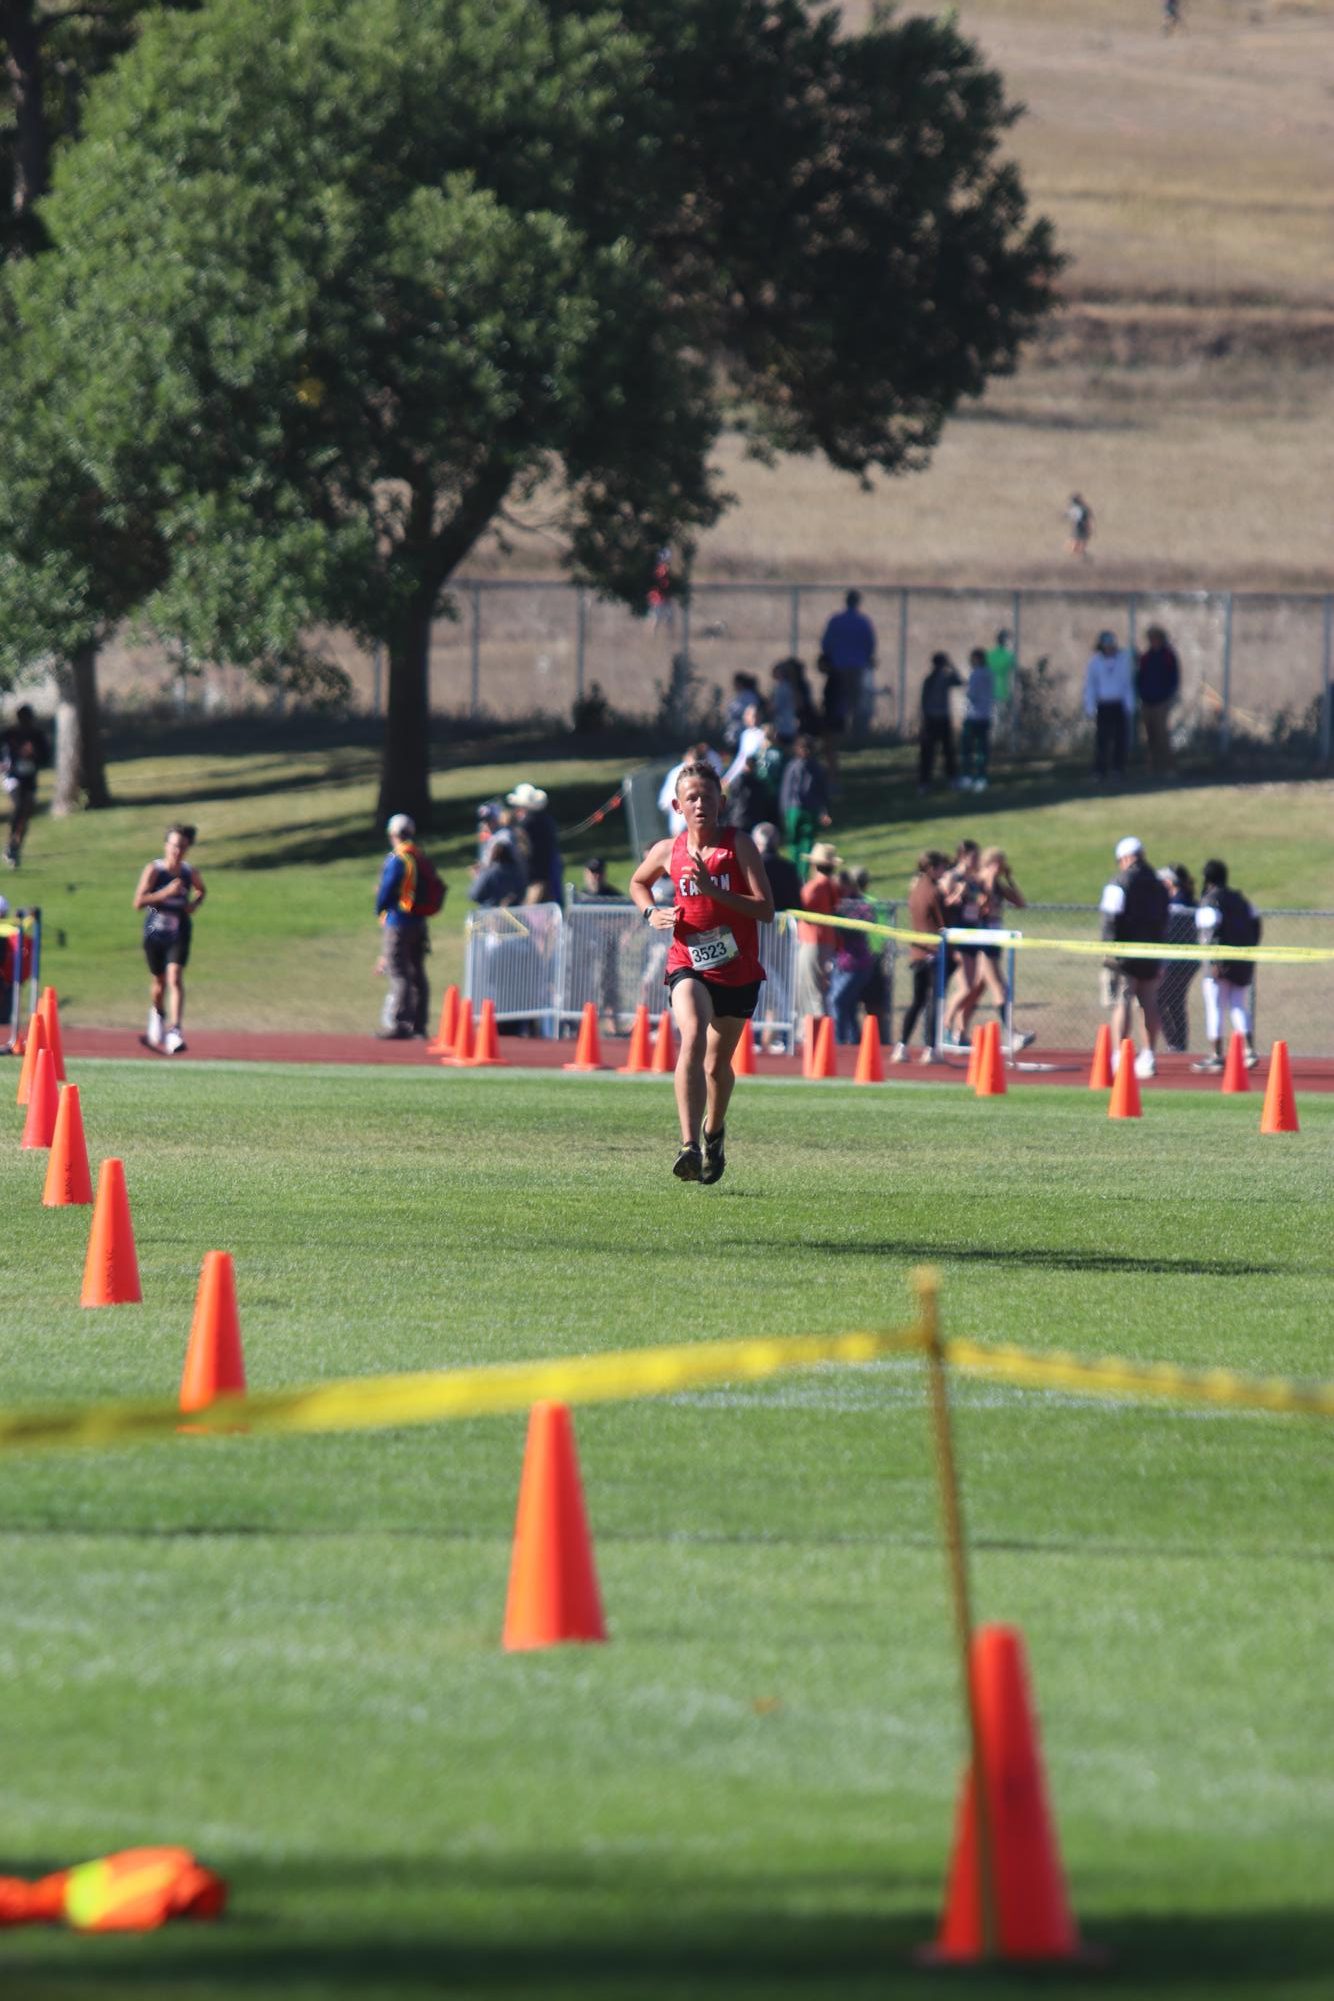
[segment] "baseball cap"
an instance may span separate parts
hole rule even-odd
[[[1105,630],[1099,633],[1097,644],[1099,648],[1108,645],[1114,646],[1118,644],[1115,633],[1109,630]]]
[[[1125,837],[1117,843],[1115,850],[1115,859],[1119,862],[1132,856],[1143,852],[1142,842],[1137,837]]]
[[[411,816],[398,812],[389,818],[385,829],[391,839],[411,837],[415,832],[415,824]]]
[[[594,857],[588,859],[585,865],[586,870],[590,872],[599,873],[603,872],[606,863],[602,857]]]

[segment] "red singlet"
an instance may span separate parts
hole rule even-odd
[[[679,910],[664,976],[689,967],[719,985],[741,986],[764,980],[765,974],[758,956],[758,927],[755,918],[730,911],[709,896],[695,894],[688,835],[681,833],[674,842],[668,868]],[[735,829],[720,827],[715,842],[704,850],[705,859],[720,887],[734,894],[749,894],[749,885],[736,866]]]

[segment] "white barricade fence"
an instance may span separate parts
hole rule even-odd
[[[464,993],[478,1012],[486,999],[493,1001],[498,1024],[532,1023],[541,1034],[555,1034],[559,997],[565,914],[558,903],[545,903],[511,907],[475,909],[468,913],[465,940]]]
[[[563,1028],[577,1025],[586,1002],[596,1003],[601,1027],[607,1032],[628,1033],[637,1006],[643,1003],[654,1016],[669,1004],[663,977],[672,934],[652,929],[630,900],[572,901],[565,912],[563,962],[559,994],[554,1010]],[[767,972],[754,1022],[757,1035],[779,1037],[790,1047],[796,960],[796,926],[785,912],[759,929],[759,956]]]

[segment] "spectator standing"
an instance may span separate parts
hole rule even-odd
[[[1106,630],[1101,633],[1086,668],[1083,703],[1085,715],[1095,723],[1095,769],[1098,780],[1105,780],[1110,769],[1118,776],[1124,775],[1128,740],[1135,699],[1133,662],[1129,651],[1120,647],[1114,633]]]
[[[962,680],[946,652],[937,652],[932,655],[930,670],[922,683],[919,749],[919,793],[926,794],[932,782],[937,748],[942,752],[946,779],[952,784],[956,779],[957,770],[950,702],[951,690],[962,685]]]
[[[920,1018],[923,1022],[924,1046],[920,1062],[931,1065],[940,1061],[935,1047],[937,1027],[937,976],[938,945],[914,942],[909,949],[913,996],[904,1016],[899,1040],[891,1054],[892,1063],[908,1062],[912,1035]],[[918,858],[917,871],[910,884],[908,896],[909,930],[925,934],[939,933],[945,929],[946,919],[940,884],[950,865],[948,856],[937,850],[926,850]]]
[[[1151,771],[1159,775],[1173,771],[1174,763],[1170,737],[1170,712],[1180,693],[1180,660],[1161,625],[1154,625],[1146,630],[1147,647],[1140,655],[1136,677],[1136,689],[1144,730],[1147,755]]]
[[[977,791],[985,790],[988,782],[989,751],[994,705],[993,682],[985,651],[976,647],[970,654],[970,669],[965,690],[965,712],[962,741],[963,787]]]
[[[1017,658],[1011,643],[1012,635],[1008,629],[1002,628],[996,632],[994,646],[986,651],[985,659],[992,676],[994,702],[998,712],[1005,710],[1011,701]]]
[[[1068,544],[1069,554],[1081,560],[1087,556],[1093,530],[1094,520],[1092,509],[1079,493],[1073,493],[1066,510],[1066,516],[1070,530]]]
[[[873,973],[874,963],[872,948],[867,933],[838,929],[829,970],[828,1010],[834,1021],[836,1042],[844,1045],[857,1043],[860,1033],[858,1010]],[[838,913],[843,918],[865,922],[874,921],[873,909],[861,894],[851,874],[846,872],[840,877]]]
[[[831,964],[838,937],[837,929],[803,919],[798,925],[796,1014],[798,1019],[825,1014]],[[835,914],[842,898],[838,878],[842,863],[832,843],[818,842],[811,847],[808,860],[808,878],[801,890],[800,903],[805,913]]]
[[[771,719],[776,742],[783,747],[790,746],[798,731],[798,695],[792,672],[794,666],[800,669],[800,663],[788,659],[776,663],[771,671],[772,690],[770,697]]]
[[[1146,859],[1141,841],[1134,837],[1124,837],[1115,848],[1116,876],[1105,886],[1100,901],[1103,940],[1158,944],[1165,941],[1169,904],[1168,892]],[[1109,963],[1115,976],[1112,1032],[1117,1048],[1132,1034],[1134,1006],[1139,1005],[1143,1026],[1142,1046],[1134,1067],[1139,1078],[1156,1076],[1156,1045],[1162,1029],[1156,992],[1162,963],[1155,959],[1113,957]]]
[[[1164,960],[1157,996],[1165,1046],[1172,1053],[1185,1053],[1189,1048],[1188,991],[1199,969],[1197,960]],[[1169,894],[1168,918],[1165,942],[1170,945],[1197,943],[1196,890],[1190,871],[1181,863],[1159,870],[1159,876]]]
[[[847,591],[844,610],[828,619],[821,641],[821,652],[829,664],[831,676],[837,675],[842,683],[843,709],[860,734],[870,728],[874,718],[877,639],[874,624],[861,609],[861,594],[856,589]]]
[[[724,816],[726,825],[750,832],[760,823],[771,819],[777,808],[777,796],[758,772],[759,759],[753,755],[747,758],[744,769],[729,783]]]
[[[9,1053],[21,1031],[20,1008],[16,1008],[16,1000],[21,1001],[21,985],[31,976],[33,944],[32,937],[24,932],[19,923],[9,921],[10,906],[7,898],[0,894],[0,1054]]]
[[[876,934],[861,934],[867,937],[870,955],[869,977],[860,997],[863,1010],[863,1022],[867,1016],[876,1019],[882,1047],[892,1042],[892,1018],[890,1010],[891,989],[887,963],[889,941]],[[870,870],[863,865],[850,871],[851,894],[863,901],[872,918],[880,919],[883,915],[870,895]]]
[[[1200,1073],[1221,1072],[1224,1067],[1224,1021],[1244,1036],[1246,1068],[1254,1069],[1259,1061],[1254,1047],[1252,998],[1254,961],[1221,958],[1208,962],[1202,984],[1205,1005],[1206,1031],[1212,1054],[1191,1068]],[[1227,865],[1219,859],[1206,860],[1202,873],[1203,892],[1196,916],[1200,943],[1224,950],[1227,946],[1250,948],[1259,944],[1262,933],[1261,918],[1242,893],[1229,885]]]
[[[746,672],[737,672],[733,678],[733,693],[725,712],[721,733],[722,744],[729,751],[735,753],[740,743],[744,729],[748,726],[748,713],[753,707],[758,713],[751,721],[757,721],[763,710],[763,702],[756,676]]]
[[[0,738],[0,777],[10,808],[10,833],[4,852],[5,863],[14,870],[20,866],[23,841],[35,806],[38,772],[50,763],[50,744],[45,734],[37,725],[32,708],[25,703],[16,710],[15,722]]]
[[[800,869],[811,851],[816,831],[832,825],[828,787],[823,769],[815,755],[814,743],[802,733],[794,742],[792,758],[783,773],[779,794],[779,805],[787,840]]]
[[[741,730],[737,739],[733,758],[723,775],[723,787],[728,788],[745,767],[748,760],[758,754],[766,743],[766,726],[763,720],[762,707],[758,699],[752,699],[743,712]]]
[[[599,920],[597,956],[597,1005],[601,1021],[613,1034],[619,1031],[620,1003],[620,946],[622,934],[615,921]],[[627,898],[608,878],[605,861],[602,857],[593,857],[584,864],[582,887],[574,891],[572,900],[575,905],[627,906]]]
[[[195,827],[176,822],[167,829],[162,857],[145,865],[134,893],[133,908],[144,912],[143,946],[150,973],[150,1008],[145,1039],[150,1046],[174,1054],[184,1052],[183,1022],[184,992],[183,975],[190,956],[193,919],[206,894],[200,871],[186,859],[196,837]]]
[[[524,902],[528,885],[526,871],[517,854],[509,831],[501,830],[492,839],[468,889],[468,899],[479,908],[513,907]]]
[[[764,822],[753,829],[752,836],[769,880],[776,914],[800,908],[802,883],[798,870],[789,858],[783,854],[779,828],[771,822]],[[760,1027],[762,1049],[770,1053],[777,1048],[783,1031],[778,1025],[791,1021],[792,995],[786,970],[786,954],[779,954],[777,964],[770,968],[764,992],[765,1012]]]
[[[426,917],[422,913],[425,892],[435,871],[423,869],[424,858],[415,841],[415,823],[407,814],[395,814],[385,827],[391,846],[382,870],[375,907],[384,928],[384,942],[377,970],[388,973],[391,985],[386,1010],[386,1025],[377,1032],[379,1040],[405,1040],[428,1034],[429,993],[425,965],[429,942]]]
[[[515,811],[529,848],[528,887],[524,900],[529,903],[563,903],[563,868],[556,822],[549,809],[548,796],[544,790],[525,781],[507,796],[507,802]]]

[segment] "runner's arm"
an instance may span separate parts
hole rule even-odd
[[[636,906],[646,918],[651,928],[660,929],[674,928],[676,919],[675,905],[657,905],[651,893],[653,884],[669,872],[669,864],[673,841],[665,838],[651,848],[632,876],[629,887],[629,894]]]

